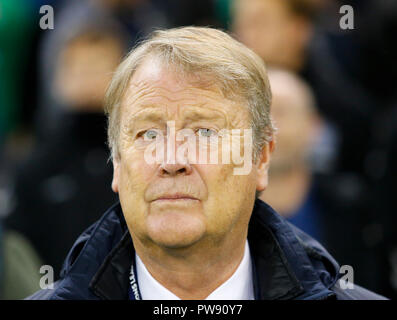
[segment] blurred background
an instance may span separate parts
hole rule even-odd
[[[105,211],[117,198],[111,190],[112,169],[106,144],[106,120],[103,114],[102,105],[105,89],[116,66],[137,41],[155,29],[189,25],[211,26],[227,30],[261,56],[267,64],[274,97],[272,111],[278,129],[277,144],[272,163],[269,188],[260,196],[290,221],[321,241],[340,264],[354,266],[354,282],[391,298],[397,298],[397,45],[395,39],[397,32],[397,2],[393,0],[363,0],[357,1],[315,0],[0,0],[0,299],[21,299],[39,289],[40,265],[53,265],[56,280],[62,267],[63,260],[77,237]],[[45,15],[39,11],[42,5],[50,5],[54,10],[54,29],[40,29],[40,19]],[[342,29],[340,7],[347,4],[354,8],[354,29]]]

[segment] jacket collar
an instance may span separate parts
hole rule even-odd
[[[256,200],[248,230],[248,238],[252,259],[254,282],[255,299],[261,300],[290,299],[319,299],[333,295],[329,288],[336,282],[338,265],[319,244],[318,248],[310,246],[300,238],[307,236],[301,232],[297,234],[292,227],[271,208],[260,200]],[[90,278],[89,287],[96,296],[103,299],[117,299],[122,300],[128,298],[129,275],[131,263],[135,263],[135,250],[122,213],[121,207],[118,203],[108,213],[109,217],[103,216],[102,223],[110,219],[117,224],[120,230],[118,240],[112,239],[113,246],[104,257],[103,261]],[[75,264],[90,263],[89,261],[84,261],[84,249]],[[103,233],[93,232],[92,237],[103,236]],[[98,247],[94,250],[103,251],[102,247]]]
[[[261,300],[290,299],[314,299],[327,297],[333,295],[329,288],[336,282],[338,265],[321,246],[313,239],[312,245],[318,245],[318,251],[313,247],[305,243],[303,239],[312,239],[298,229],[298,235],[292,226],[263,201],[256,200],[248,231],[248,239],[252,253],[256,287],[255,298]],[[323,261],[330,261],[326,268]],[[324,273],[328,276],[320,278]]]

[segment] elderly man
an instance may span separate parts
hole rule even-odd
[[[376,299],[381,297],[357,286],[340,286],[339,266],[320,244],[289,224],[256,196],[267,187],[269,161],[273,145],[273,129],[270,113],[271,94],[264,64],[258,56],[223,32],[208,28],[188,27],[156,32],[147,40],[134,49],[118,68],[108,89],[106,106],[109,117],[109,141],[114,169],[112,189],[119,194],[120,201],[111,208],[77,240],[66,259],[60,280],[50,289],[40,291],[30,298],[37,299],[326,299],[330,298],[351,299],[355,298]]]

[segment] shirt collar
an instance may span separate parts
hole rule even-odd
[[[246,241],[243,258],[238,267],[231,277],[225,282],[211,293],[205,300],[254,300],[254,295],[252,271],[252,265],[250,251],[248,241]],[[136,255],[136,266],[139,289],[143,300],[180,300],[180,298],[163,286],[151,275],[137,254]]]

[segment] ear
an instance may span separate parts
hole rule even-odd
[[[119,189],[119,170],[120,172],[119,162],[117,159],[113,159],[113,175],[112,186],[112,190],[116,193],[118,193]]]
[[[270,142],[266,143],[262,150],[261,154],[257,162],[257,177],[256,190],[260,192],[266,189],[266,188],[268,184],[268,172],[270,164],[271,153],[272,153],[275,147],[275,142],[273,138]]]

